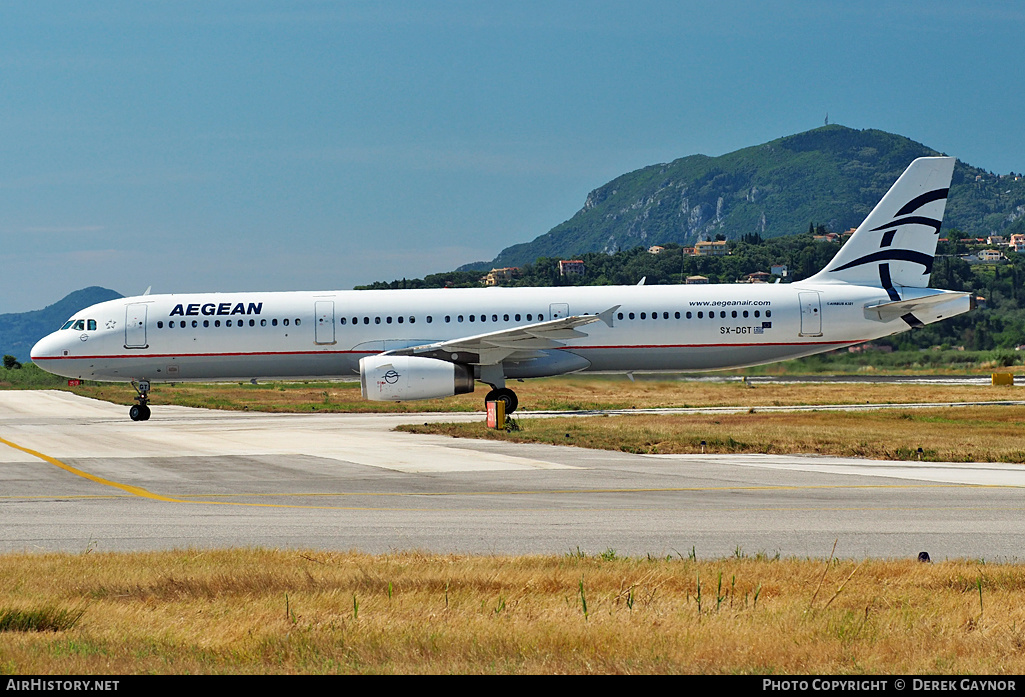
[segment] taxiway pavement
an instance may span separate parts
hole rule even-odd
[[[842,557],[912,558],[927,550],[933,558],[1020,559],[1025,505],[1025,467],[1014,464],[887,462],[805,456],[709,455],[647,456],[565,447],[465,440],[392,432],[399,423],[482,419],[482,414],[275,414],[219,411],[156,405],[150,422],[130,422],[125,407],[53,391],[2,391],[0,401],[0,551],[136,550],[252,546],[357,550],[375,553],[416,549],[442,553],[533,554],[615,551],[622,555],[722,557],[738,553],[823,557],[834,547]]]

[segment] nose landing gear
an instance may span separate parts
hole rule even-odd
[[[148,405],[149,398],[150,384],[148,380],[142,380],[137,383],[133,380],[131,384],[138,394],[135,400],[139,403],[130,407],[129,417],[134,421],[148,421],[151,415],[151,411]]]

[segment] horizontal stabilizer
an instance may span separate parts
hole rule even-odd
[[[918,298],[882,303],[865,307],[864,314],[867,319],[877,321],[886,322],[905,318],[908,314],[924,313],[934,311],[942,311],[940,306],[957,301],[966,301],[974,305],[972,293],[947,291]]]

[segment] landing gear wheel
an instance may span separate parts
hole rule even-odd
[[[508,388],[499,388],[491,390],[486,396],[485,401],[501,401],[505,402],[505,413],[507,416],[513,413],[516,409],[518,405],[518,399],[514,391]]]
[[[148,421],[151,415],[151,411],[148,405],[148,395],[151,384],[147,381],[140,381],[137,385],[133,380],[132,385],[136,390],[138,395],[135,399],[139,403],[130,407],[129,416],[134,421]]]

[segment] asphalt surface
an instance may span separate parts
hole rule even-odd
[[[1020,560],[1025,504],[1025,466],[981,463],[906,463],[806,456],[645,456],[566,447],[463,440],[392,432],[398,423],[483,419],[482,414],[304,415],[227,412],[156,405],[150,422],[130,422],[126,407],[50,391],[4,391],[0,393],[0,551],[140,550],[252,546],[389,552],[414,549],[446,553],[504,554],[597,553],[612,549],[621,555],[724,557],[739,554],[825,557],[835,545],[840,557],[913,558],[925,550],[934,558]]]

